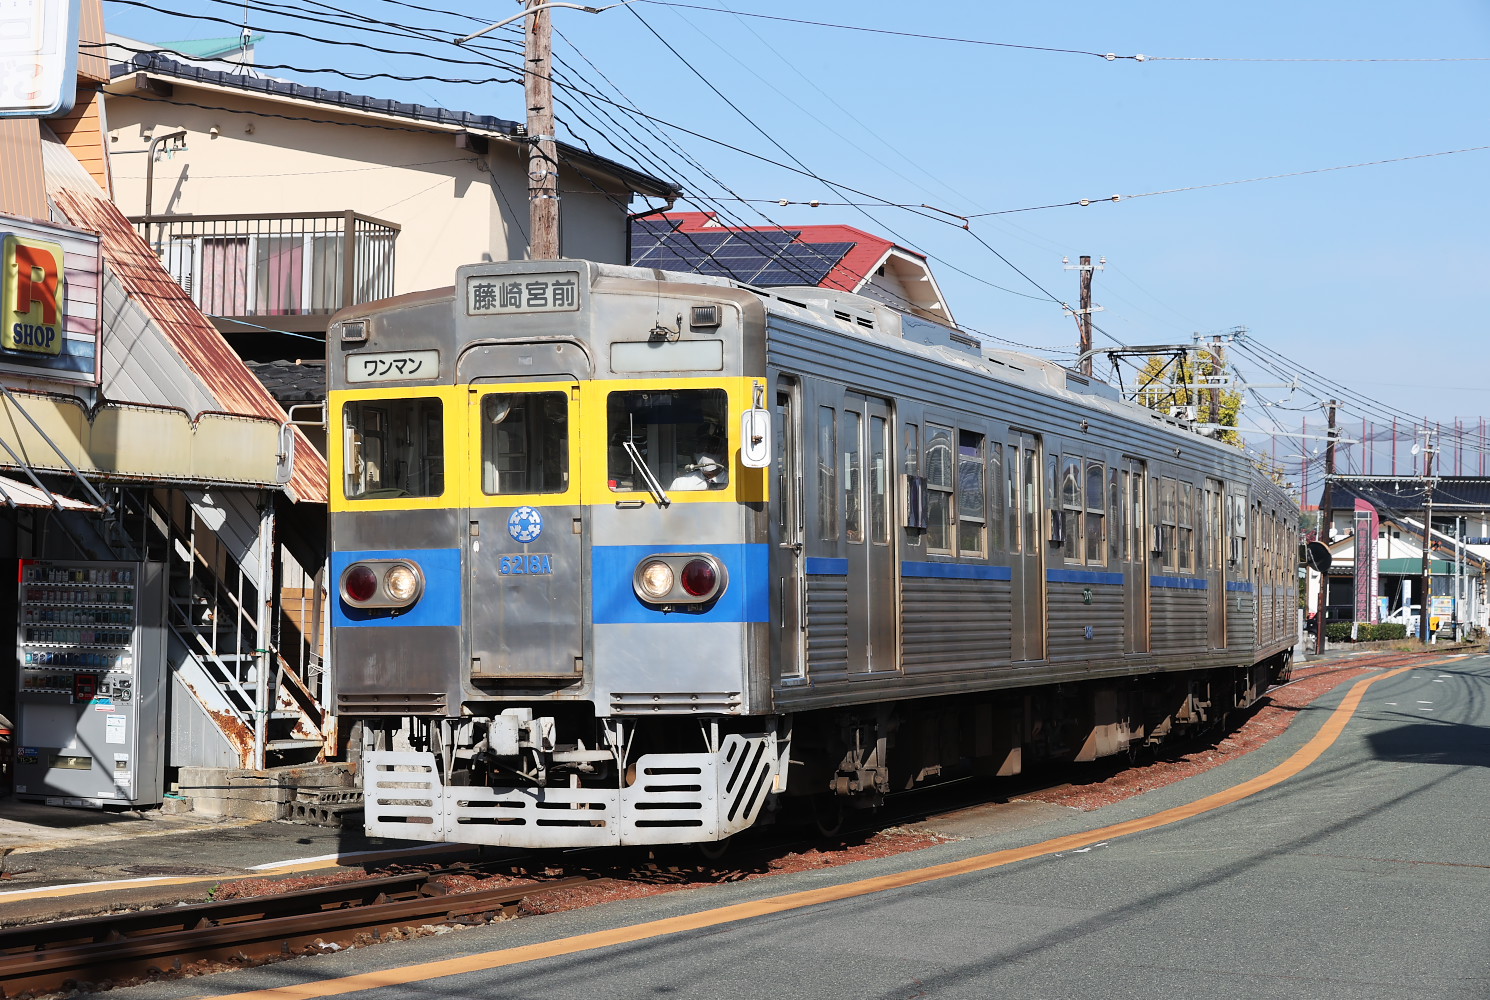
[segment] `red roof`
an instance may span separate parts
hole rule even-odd
[[[834,224],[797,226],[738,226],[719,222],[714,212],[665,213],[662,218],[679,223],[678,230],[682,232],[716,232],[720,230],[789,232],[798,234],[795,242],[808,244],[827,243],[854,243],[853,247],[821,281],[819,286],[856,293],[873,275],[891,249],[897,249],[924,260],[924,255],[897,245],[891,241],[851,226]]]

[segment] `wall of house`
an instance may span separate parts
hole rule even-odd
[[[247,95],[177,86],[170,102],[129,95],[110,95],[107,112],[117,202],[129,216],[144,214],[148,135],[181,129],[188,131],[187,149],[159,159],[154,170],[153,211],[157,214],[235,214],[354,211],[401,225],[396,245],[395,293],[450,285],[456,268],[489,253],[498,260],[524,255],[528,209],[525,148],[494,138],[485,157],[457,147],[452,133],[427,131],[398,121],[367,128],[376,119],[339,114],[327,108],[267,102]],[[570,172],[560,180],[565,196],[561,234],[566,254],[620,262],[625,256],[625,195],[614,201],[596,195],[594,186]],[[183,102],[208,105],[220,111],[184,106]],[[316,120],[291,121],[265,112]]]

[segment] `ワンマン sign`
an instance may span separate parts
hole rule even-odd
[[[60,354],[64,330],[64,283],[65,251],[60,243],[6,234],[0,244],[0,273],[3,277],[3,290],[0,294],[0,344],[11,350],[51,355]]]
[[[0,216],[0,380],[7,374],[29,378],[97,385],[99,377],[101,262],[99,235],[64,225]]]

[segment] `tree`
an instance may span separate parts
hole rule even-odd
[[[1204,378],[1225,374],[1224,364],[1208,351],[1199,349],[1183,354],[1149,356],[1138,373],[1135,401],[1150,408],[1167,411],[1175,407],[1195,406],[1198,419],[1210,422],[1209,409],[1211,398],[1209,390],[1192,388]],[[1216,423],[1228,428],[1237,426],[1244,399],[1239,391],[1223,388],[1220,392],[1220,413]],[[1221,430],[1216,434],[1217,439],[1242,448],[1241,434],[1232,430]]]

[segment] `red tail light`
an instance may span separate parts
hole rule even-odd
[[[681,583],[685,591],[691,596],[700,597],[712,594],[716,587],[718,578],[715,568],[709,561],[701,559],[693,559],[685,566],[681,575]]]
[[[359,565],[351,568],[345,576],[343,581],[346,595],[353,603],[364,603],[376,596],[378,588],[378,576],[369,566]]]

